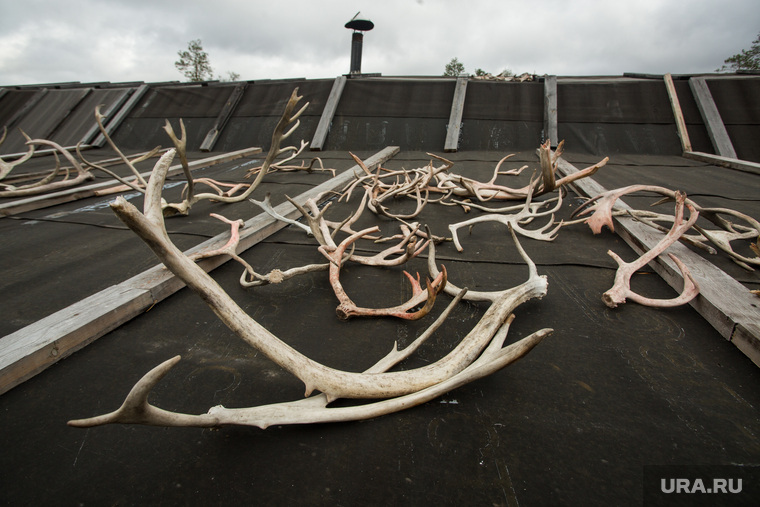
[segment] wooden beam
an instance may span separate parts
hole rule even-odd
[[[555,149],[559,141],[558,136],[557,103],[557,77],[546,75],[544,82],[544,131],[546,138],[550,140],[550,146]]]
[[[120,109],[129,96],[129,90],[125,89],[122,94],[105,109],[100,113],[107,119],[113,115],[115,110]],[[92,121],[93,123],[91,127],[83,137],[79,143],[83,145],[91,145],[91,142],[95,136],[99,133],[99,127],[94,118],[94,112]]]
[[[669,247],[668,252],[676,255],[690,270],[700,287],[700,293],[690,304],[726,339],[730,341],[757,365],[760,366],[760,305],[756,296],[740,283],[708,261],[682,244],[678,242]],[[639,255],[651,249],[662,239],[663,234],[629,217],[615,217],[615,231]],[[683,278],[680,271],[672,260],[667,256],[661,255],[649,264],[671,287],[680,292],[683,287]],[[573,187],[583,196],[593,197],[607,190],[591,178],[586,177],[573,183]],[[557,171],[564,176],[577,172],[579,170],[560,157]],[[619,199],[615,206],[622,209],[631,208]]]
[[[69,202],[98,195],[100,191],[113,187],[120,184],[116,179],[109,180],[97,183],[75,187],[51,193],[34,196],[0,204],[0,218],[28,211],[45,208],[65,202]],[[253,147],[190,162],[188,165],[191,170],[226,162],[261,152],[261,148]],[[182,173],[181,164],[176,164],[169,169],[168,176],[172,176]],[[150,177],[151,171],[141,173],[144,178]]]
[[[115,130],[123,121],[143,96],[149,90],[149,85],[143,84],[137,88],[112,119],[105,126],[106,131],[110,137]],[[92,143],[93,146],[102,147],[105,145],[106,141],[105,137],[100,133]]]
[[[735,159],[737,158],[735,151],[705,79],[702,77],[694,77],[689,79],[689,84],[706,127],[710,138],[716,153],[720,156]]]
[[[221,132],[227,123],[244,93],[247,87],[247,83],[243,83],[235,86],[218,116],[214,124],[207,134],[200,147],[200,151],[205,152],[212,150]]]
[[[469,78],[467,76],[457,77],[455,88],[447,130],[446,140],[445,141],[444,152],[456,152],[458,149],[459,138],[460,134],[467,86]]]
[[[665,74],[663,78],[665,83],[668,95],[673,112],[678,133],[682,147],[682,152],[692,151],[690,140],[680,105],[671,74]]]
[[[327,136],[343,91],[347,80],[346,76],[342,75],[337,77],[334,82],[321,116],[316,130],[310,145],[311,151],[320,151],[324,148],[324,144]]]
[[[15,112],[13,116],[7,120],[6,125],[9,131],[26,115],[26,113],[45,97],[49,92],[49,88],[44,88],[39,90],[27,100],[21,108]]]
[[[16,386],[140,314],[183,287],[183,283],[162,265],[158,265],[127,280],[104,290],[0,339],[0,395]],[[240,233],[239,253],[251,247],[288,224],[274,219],[266,213],[261,213],[247,221]],[[361,169],[356,165],[337,176],[299,195],[295,200],[302,206],[309,198],[315,198],[331,190],[338,190],[351,181]],[[371,170],[397,154],[399,147],[387,147],[363,162]],[[224,245],[229,238],[229,231],[206,241],[187,251],[186,254],[218,248]],[[275,208],[279,214],[293,219],[301,215],[291,203],[286,201]],[[208,272],[228,261],[229,256],[218,256],[198,263]]]
[[[732,169],[755,174],[760,174],[760,163],[731,158],[700,152],[695,152],[689,151],[683,153],[683,157],[686,158],[700,161]]]

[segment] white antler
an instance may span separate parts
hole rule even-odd
[[[11,161],[7,161],[0,157],[0,180],[3,180],[16,166],[21,164],[30,159],[34,153],[34,145],[27,143],[29,147],[27,152],[16,159]],[[0,137],[0,145],[2,145],[6,138],[7,134],[7,127],[3,127],[3,133]],[[20,130],[21,134],[29,141],[30,139],[24,131]]]

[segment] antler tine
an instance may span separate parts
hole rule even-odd
[[[123,178],[114,172],[101,165],[88,161],[81,152],[81,143],[77,143],[76,150],[77,155],[83,163],[92,169],[98,170],[104,172],[124,185],[140,193],[144,193],[144,181],[140,178],[143,182],[143,186],[142,187],[130,181]]]
[[[68,426],[84,428],[113,423],[140,424],[162,426],[183,426],[206,427],[218,426],[219,422],[217,418],[207,414],[199,416],[171,412],[155,407],[148,402],[147,397],[155,385],[180,361],[182,357],[178,355],[162,363],[151,370],[140,379],[130,391],[120,408],[110,413],[90,418],[69,421]]]
[[[268,214],[277,220],[281,221],[288,224],[293,225],[304,230],[309,235],[313,235],[312,229],[308,226],[298,221],[290,219],[276,212],[276,210],[272,207],[270,197],[271,199],[271,193],[267,193],[265,197],[264,201],[258,201],[254,199],[249,199],[249,201],[258,206]]]
[[[541,293],[541,296],[531,296],[541,298],[546,292],[547,283],[546,276],[542,275],[538,275],[536,265],[524,250],[511,225],[508,226],[513,240],[521,257],[527,263],[529,275],[527,281],[519,286],[499,291],[468,291],[465,299],[469,301],[488,301],[495,302],[503,298],[507,294],[518,293],[522,291]],[[436,252],[434,243],[432,241],[429,247],[428,262],[428,270],[432,276],[437,276],[439,272],[436,266]],[[448,281],[444,292],[450,295],[454,295],[462,289]],[[430,234],[429,228],[427,233]]]
[[[108,143],[109,145],[130,169],[141,186],[145,187],[147,183],[139,172],[134,166],[132,162],[127,158],[110,137],[103,123],[105,117],[100,111],[103,104],[98,104],[95,108],[94,113],[95,119],[99,129],[104,138]],[[127,184],[127,183],[120,179],[123,183]]]
[[[313,199],[307,200],[306,204],[311,208],[311,212],[288,196],[286,195],[286,199],[299,211],[306,220],[313,235],[319,244],[333,249],[335,245],[329,232],[329,229],[324,218],[324,214],[331,205],[333,202],[329,202],[320,210]]]
[[[34,153],[34,144],[32,144],[30,138],[23,130],[18,129],[27,141],[26,143],[29,147],[27,153],[12,161],[6,161],[0,158],[0,180],[6,177],[14,168],[30,159]],[[7,134],[7,126],[3,126],[3,135],[0,139],[0,146],[4,141]]]

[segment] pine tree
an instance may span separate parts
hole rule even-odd
[[[723,66],[717,71],[756,70],[760,70],[760,33],[753,42],[751,48],[748,50],[742,50],[741,53],[736,54],[726,59]]]
[[[444,76],[452,76],[456,77],[465,72],[465,68],[463,64],[455,57],[445,66]]]
[[[189,41],[187,50],[178,52],[180,59],[175,62],[175,66],[189,81],[193,82],[204,81],[213,79],[213,71],[210,65],[208,55],[203,49],[201,39]]]

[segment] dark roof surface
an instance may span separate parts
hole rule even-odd
[[[518,307],[509,342],[548,326],[555,330],[527,356],[503,370],[410,410],[361,422],[267,428],[228,427],[211,430],[114,425],[83,430],[66,426],[66,421],[115,410],[141,375],[177,354],[183,359],[152,391],[151,403],[170,410],[200,415],[213,406],[240,407],[300,399],[304,385],[234,336],[192,292],[185,288],[0,396],[1,498],[6,505],[83,504],[262,504],[473,505],[642,504],[645,479],[655,465],[743,465],[754,474],[760,461],[758,367],[693,308],[653,309],[629,303],[610,310],[599,299],[613,283],[616,265],[608,249],[631,261],[636,255],[619,236],[608,230],[596,236],[582,224],[564,228],[552,243],[519,239],[548,282],[548,295]],[[355,166],[349,151],[364,159],[391,144],[402,150],[382,166],[392,169],[424,167],[435,153],[454,161],[454,171],[483,182],[505,154],[516,153],[502,168],[538,165],[535,150],[545,133],[543,83],[469,82],[457,153],[443,153],[455,80],[348,79],[322,151],[302,154],[304,163],[317,156],[340,173]],[[642,182],[681,189],[703,206],[730,207],[759,218],[758,175],[684,158],[663,81],[641,79],[567,80],[558,79],[558,129],[567,146],[566,160],[581,169],[609,154],[611,161],[592,178],[608,189]],[[0,343],[43,318],[155,266],[154,254],[108,209],[113,196],[91,196],[36,209],[31,205],[0,220],[0,284],[4,305]],[[294,85],[312,104],[294,138],[313,139],[333,85],[333,80],[246,83],[210,154],[199,150],[238,84],[147,86],[114,130],[115,143],[130,154],[169,142],[161,126],[185,118],[191,161],[253,146],[269,148],[271,131]],[[323,272],[252,290],[239,287],[240,265],[228,261],[211,274],[253,318],[297,350],[332,367],[361,372],[393,348],[409,344],[452,299],[442,295],[431,316],[415,322],[386,319],[336,319],[337,301]],[[498,290],[524,282],[528,271],[503,224],[483,223],[459,232],[464,250],[458,253],[450,241],[437,246],[437,263],[445,265],[452,283],[475,290]],[[411,292],[402,271],[427,273],[425,254],[398,269],[347,265],[340,281],[357,304],[373,307],[401,303]],[[38,91],[9,89],[0,99],[0,117],[13,119],[2,153],[25,152],[15,127],[25,124],[74,140],[62,126],[84,116],[79,106],[55,100],[52,111],[69,110],[68,114],[19,113]],[[758,78],[717,76],[709,82],[731,138],[757,132]],[[324,261],[313,239],[289,225],[240,255],[261,272]],[[228,229],[208,213],[247,219],[261,212],[249,202],[227,205],[205,201],[194,206],[189,216],[166,220],[172,241],[185,250]],[[436,335],[401,367],[422,367],[445,355],[486,311],[485,303],[461,303]],[[270,192],[275,205],[330,179],[330,173],[271,173],[253,196],[259,200]],[[695,151],[715,153],[685,79],[675,82]],[[264,157],[264,152],[194,170],[196,176],[236,183]],[[418,219],[436,234],[448,235],[448,224],[473,217],[457,207],[427,206]],[[676,291],[648,268],[634,276],[635,289],[651,297],[672,298]],[[703,256],[749,289],[760,289],[760,278],[721,255]],[[108,116],[111,120],[143,84],[134,84],[126,95],[112,86],[103,96],[122,103]],[[397,230],[396,223],[365,213],[355,229],[377,223],[387,235]],[[340,220],[355,209],[357,196],[347,203],[332,201],[329,217]],[[556,217],[567,220],[583,200],[570,192]],[[760,161],[756,146],[733,142],[740,159]],[[184,179],[173,175],[163,194],[170,200],[178,198]],[[94,147],[83,153],[95,161],[116,155],[109,147]],[[32,173],[51,164],[45,155],[17,168]],[[624,197],[633,207],[648,207],[655,197]],[[378,251],[388,246],[364,242],[362,252]],[[392,202],[394,209],[412,209],[412,202]],[[143,197],[130,191],[125,195],[138,206]],[[530,171],[524,172],[514,186],[527,183]],[[672,203],[657,208],[672,214]],[[139,165],[148,171],[156,159]]]

